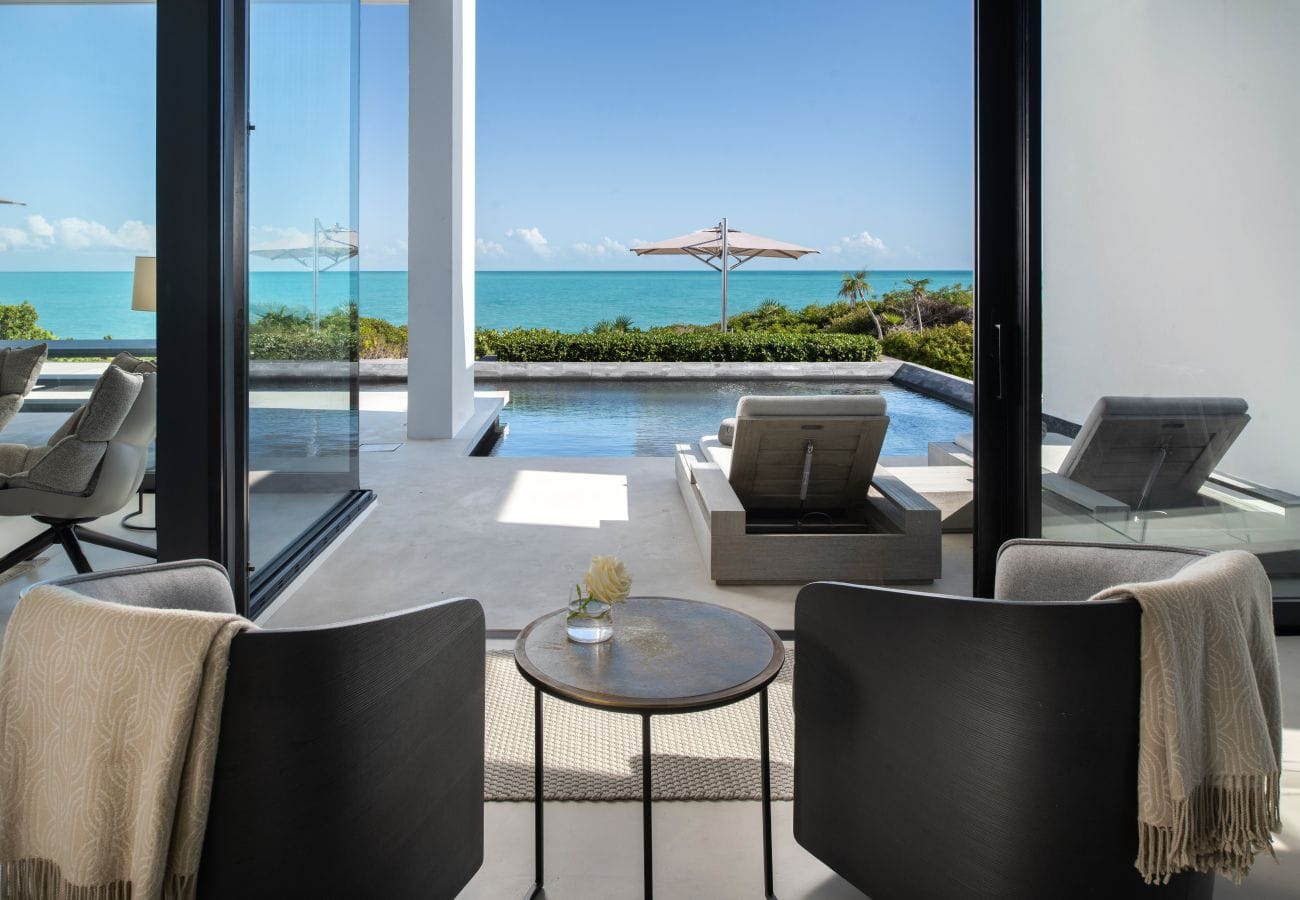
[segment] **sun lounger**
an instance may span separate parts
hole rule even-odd
[[[723,422],[719,435],[700,439],[701,460],[689,445],[677,445],[678,482],[712,580],[731,583],[802,582],[818,579],[857,581],[932,580],[941,574],[940,511],[914,490],[876,465],[889,421],[884,398],[877,394],[786,397],[745,397],[738,403],[736,419]]]

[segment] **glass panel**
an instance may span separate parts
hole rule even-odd
[[[1273,577],[1277,598],[1300,598],[1300,408],[1294,396],[1300,381],[1300,308],[1294,297],[1294,249],[1300,241],[1300,182],[1293,155],[1300,138],[1300,59],[1293,51],[1300,34],[1300,10],[1285,4],[1044,4],[1042,126],[1044,375],[1043,534],[1052,537],[1254,551]]]
[[[292,3],[252,0],[250,28],[250,134],[249,169],[249,546],[254,588],[278,555],[289,549],[358,488],[357,312],[358,108],[358,0],[312,0]]]

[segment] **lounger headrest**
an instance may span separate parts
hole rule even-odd
[[[839,416],[884,416],[887,409],[885,397],[877,392],[858,394],[813,395],[795,396],[744,396],[738,403],[736,414],[737,418],[806,416],[811,417]]]

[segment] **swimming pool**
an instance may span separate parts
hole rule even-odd
[[[762,394],[802,395],[878,392],[885,395],[891,420],[882,451],[884,455],[925,455],[929,441],[945,441],[971,429],[971,414],[942,401],[887,382],[691,381],[524,381],[478,382],[478,390],[509,390],[512,399],[500,416],[510,430],[490,452],[495,456],[522,457],[562,456],[575,457],[673,456],[675,443],[693,443],[706,434],[715,434],[720,420],[733,414],[740,396]]]

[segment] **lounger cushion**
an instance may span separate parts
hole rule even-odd
[[[728,417],[721,422],[717,438],[720,444],[730,447],[733,444],[737,418],[733,417]]]
[[[857,416],[879,416],[887,414],[887,405],[883,394],[873,393],[800,396],[746,396],[741,398],[737,406],[736,418],[753,417],[788,417],[797,416],[820,417]]]

